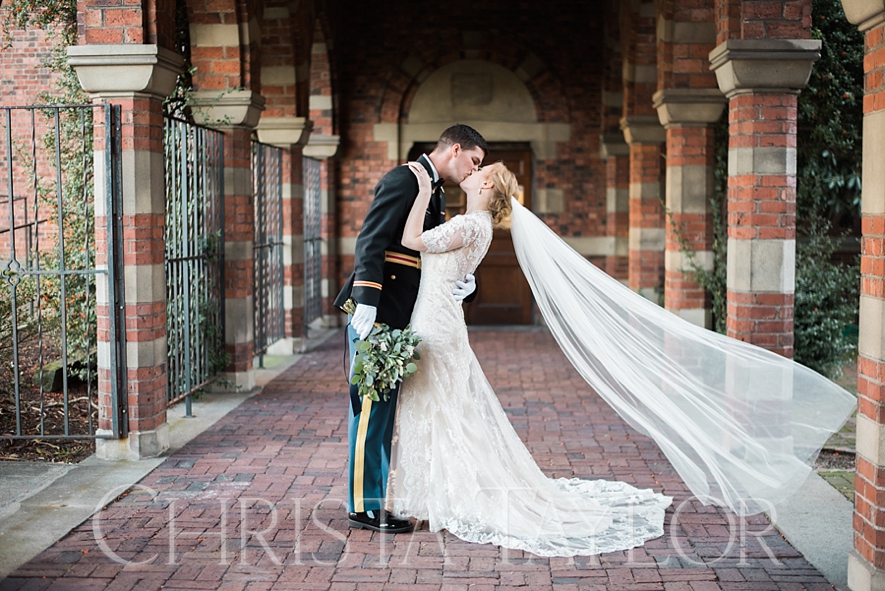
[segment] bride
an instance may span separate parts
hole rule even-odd
[[[724,505],[741,514],[759,513],[795,492],[809,473],[811,463],[830,434],[837,430],[855,407],[854,397],[813,371],[768,351],[695,327],[642,298],[587,262],[512,197],[518,190],[515,176],[500,163],[485,166],[460,184],[467,196],[467,213],[423,233],[423,218],[432,190],[424,167],[410,165],[421,189],[405,225],[402,245],[422,253],[422,279],[410,324],[421,337],[419,371],[402,382],[387,495],[387,511],[427,521],[431,531],[446,530],[467,541],[525,550],[541,556],[589,555],[633,548],[663,534],[664,513],[673,498],[618,481],[546,478],[516,434],[471,349],[461,305],[451,297],[451,285],[476,269],[489,248],[494,228],[510,216],[514,247],[546,323],[579,374],[633,427],[654,439],[694,494],[703,502]]]

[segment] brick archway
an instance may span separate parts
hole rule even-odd
[[[415,142],[435,142],[442,129],[455,120],[438,121],[436,125],[413,125],[410,115],[419,88],[439,71],[467,61],[499,68],[523,88],[533,104],[534,116],[531,122],[515,122],[507,115],[500,114],[475,120],[467,113],[457,121],[473,125],[491,142],[526,142],[532,144],[536,185],[535,201],[537,213],[558,216],[565,213],[565,204],[560,191],[547,191],[548,175],[555,175],[559,142],[566,142],[572,134],[574,104],[570,102],[556,73],[540,57],[521,46],[517,39],[496,35],[480,41],[450,32],[440,35],[449,40],[460,39],[460,44],[440,45],[425,40],[418,44],[402,64],[383,73],[386,83],[378,104],[379,123],[374,126],[373,139],[386,144],[387,159],[392,163],[404,160]]]

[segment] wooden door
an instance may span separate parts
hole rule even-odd
[[[468,324],[479,325],[525,325],[533,323],[533,302],[530,288],[518,264],[509,230],[497,229],[488,253],[476,273],[478,289],[477,298],[464,306],[465,316]],[[527,149],[497,149],[491,145],[490,155],[484,160],[485,164],[501,161],[516,175],[521,193],[515,197],[526,207],[531,209],[531,151]],[[466,207],[465,197],[460,187],[445,188],[448,218],[463,212]]]

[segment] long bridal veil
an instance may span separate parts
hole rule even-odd
[[[780,355],[690,324],[637,294],[584,259],[514,198],[511,231],[516,254],[547,326],[574,367],[590,385],[632,427],[655,440],[694,495],[705,504],[725,505],[741,516],[766,511],[795,492],[810,473],[812,463],[829,436],[840,428],[857,404],[851,394],[814,371]]]

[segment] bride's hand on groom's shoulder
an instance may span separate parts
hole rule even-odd
[[[423,192],[425,191],[429,194],[432,188],[430,176],[426,169],[419,162],[409,161],[407,165],[418,180],[419,192]]]

